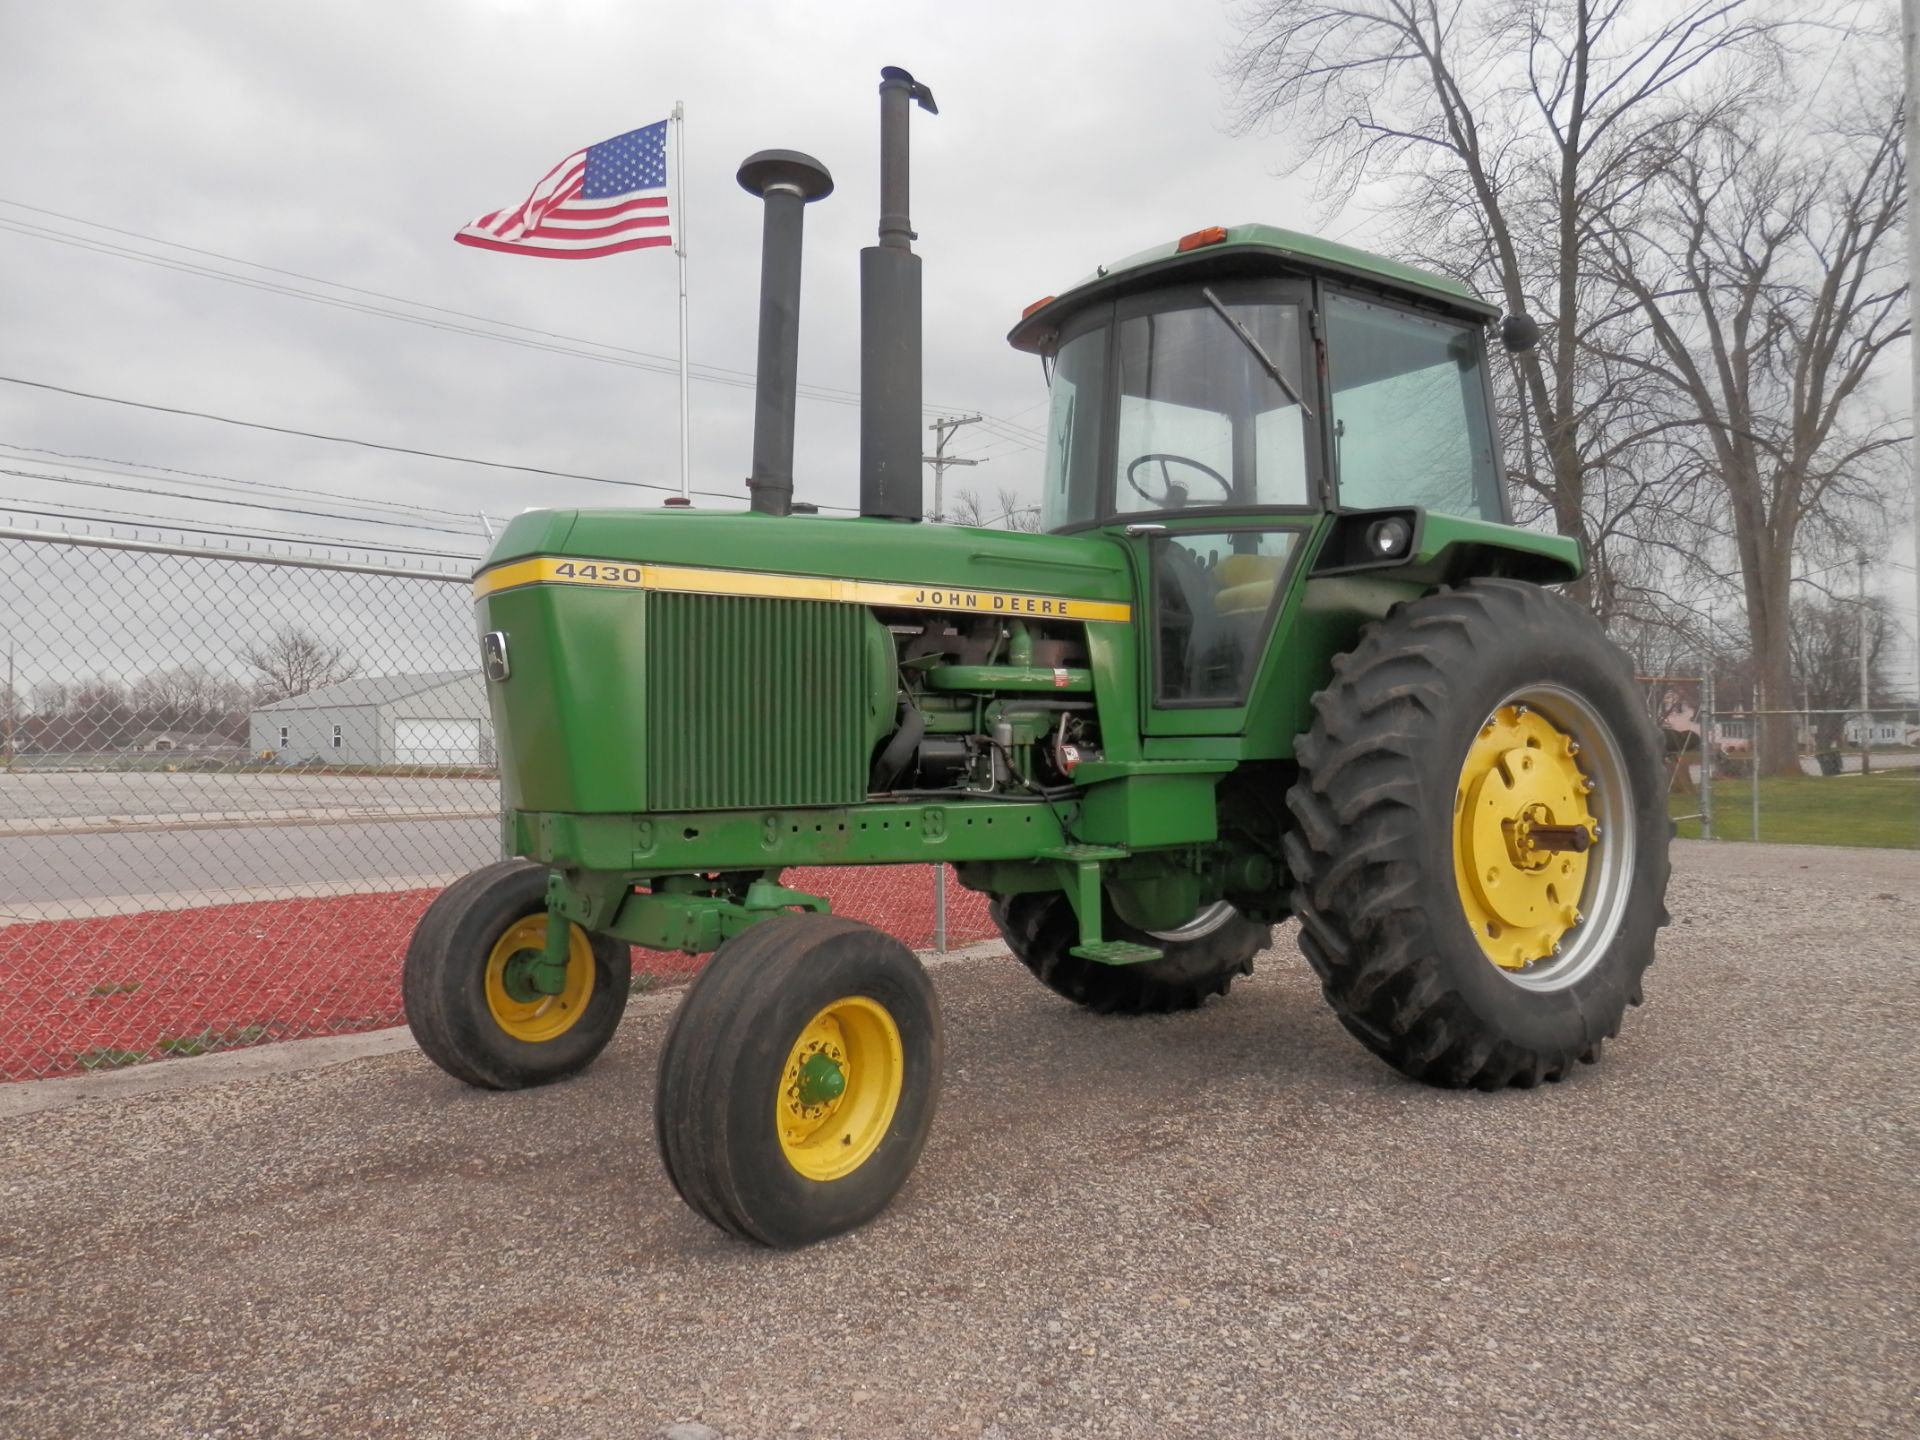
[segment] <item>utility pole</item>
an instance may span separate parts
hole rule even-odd
[[[1869,618],[1866,583],[1868,560],[1867,554],[1863,551],[1857,554],[1859,619],[1858,634],[1860,701],[1862,720],[1862,774],[1871,773],[1872,717],[1870,706]]]
[[[943,471],[949,466],[973,466],[983,462],[979,460],[945,456],[945,448],[949,435],[965,425],[981,421],[983,416],[977,413],[967,416],[938,418],[928,427],[936,433],[936,443],[934,455],[923,457],[924,462],[934,467],[934,499],[931,519],[937,523],[944,521],[943,500]]]
[[[7,679],[4,750],[6,771],[13,772],[15,759],[15,717],[17,700],[15,690],[14,643],[9,635],[7,654]]]

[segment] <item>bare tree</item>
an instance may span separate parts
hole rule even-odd
[[[219,730],[247,708],[249,697],[244,686],[197,663],[187,663],[152,672],[140,678],[133,689],[132,702],[143,724],[158,729]]]
[[[1625,0],[1375,0],[1255,0],[1240,11],[1244,38],[1227,63],[1241,129],[1281,128],[1297,138],[1297,163],[1318,159],[1323,194],[1342,199],[1373,180],[1392,181],[1402,248],[1542,322],[1541,344],[1513,360],[1513,376],[1525,421],[1525,479],[1562,533],[1578,536],[1604,577],[1604,547],[1617,531],[1590,517],[1589,486],[1596,468],[1622,472],[1628,449],[1666,422],[1636,420],[1625,434],[1598,434],[1594,384],[1583,384],[1583,350],[1592,311],[1585,218],[1630,203],[1648,168],[1685,143],[1689,119],[1738,104],[1740,90],[1714,81],[1722,57],[1768,55],[1772,28],[1746,15],[1743,0],[1685,0],[1669,7],[1634,7]],[[1590,580],[1574,588],[1582,600],[1592,600]]]
[[[956,492],[952,500],[948,518],[951,524],[975,528],[984,528],[988,522],[985,508],[978,493],[970,487],[963,487]]]
[[[1885,516],[1892,460],[1907,436],[1869,408],[1864,388],[1887,350],[1910,336],[1901,224],[1905,216],[1904,96],[1886,54],[1899,55],[1897,40],[1881,52],[1870,46],[1852,61],[1851,102],[1831,121],[1729,113],[1699,131],[1686,153],[1669,156],[1645,179],[1643,201],[1630,216],[1592,214],[1593,258],[1630,298],[1654,346],[1617,351],[1613,359],[1656,378],[1681,407],[1700,448],[1696,473],[1738,561],[1761,708],[1791,705],[1793,567],[1811,526],[1851,531]],[[1760,759],[1770,773],[1795,770],[1792,733],[1775,725]]]
[[[1812,710],[1853,711],[1860,705],[1860,603],[1805,594],[1795,600],[1791,612],[1792,702]],[[1886,662],[1904,639],[1886,603],[1875,596],[1868,601],[1867,630],[1870,706],[1891,706],[1894,691]],[[1816,748],[1833,750],[1841,745],[1848,714],[1827,714],[1812,717]]]
[[[1040,508],[1024,499],[1017,486],[1001,485],[993,502],[984,501],[978,492],[969,487],[960,489],[953,497],[949,515],[950,523],[978,528],[1003,528],[1025,532],[1038,532],[1041,526]]]
[[[298,626],[284,625],[275,628],[270,639],[243,652],[240,660],[260,674],[255,684],[255,699],[261,703],[271,703],[348,679],[359,673],[359,666],[345,657],[341,647],[327,644]]]
[[[1025,499],[1017,485],[1004,484],[998,487],[996,497],[1000,515],[995,522],[1011,530],[1030,533],[1038,532],[1041,524],[1041,507]]]

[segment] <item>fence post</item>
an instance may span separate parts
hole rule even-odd
[[[945,953],[948,947],[947,910],[946,896],[945,867],[943,862],[935,862],[932,867],[934,890],[934,949],[940,953]]]
[[[1702,817],[1701,822],[1701,839],[1713,840],[1713,776],[1714,764],[1713,741],[1713,685],[1712,664],[1711,660],[1703,667],[1702,702],[1700,709],[1701,780],[1700,791]]]
[[[1750,841],[1757,844],[1760,840],[1760,782],[1762,770],[1761,759],[1763,751],[1764,726],[1769,717],[1756,707],[1754,715],[1754,723],[1750,770],[1750,798],[1751,802]]]

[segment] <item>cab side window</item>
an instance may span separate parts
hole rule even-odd
[[[1481,347],[1468,325],[1335,295],[1327,299],[1328,343],[1336,478],[1341,506],[1357,508],[1418,505],[1444,514],[1502,520]]]

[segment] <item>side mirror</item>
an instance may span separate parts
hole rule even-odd
[[[1506,314],[1500,321],[1500,339],[1507,352],[1518,353],[1533,349],[1539,340],[1540,332],[1538,324],[1524,312]]]

